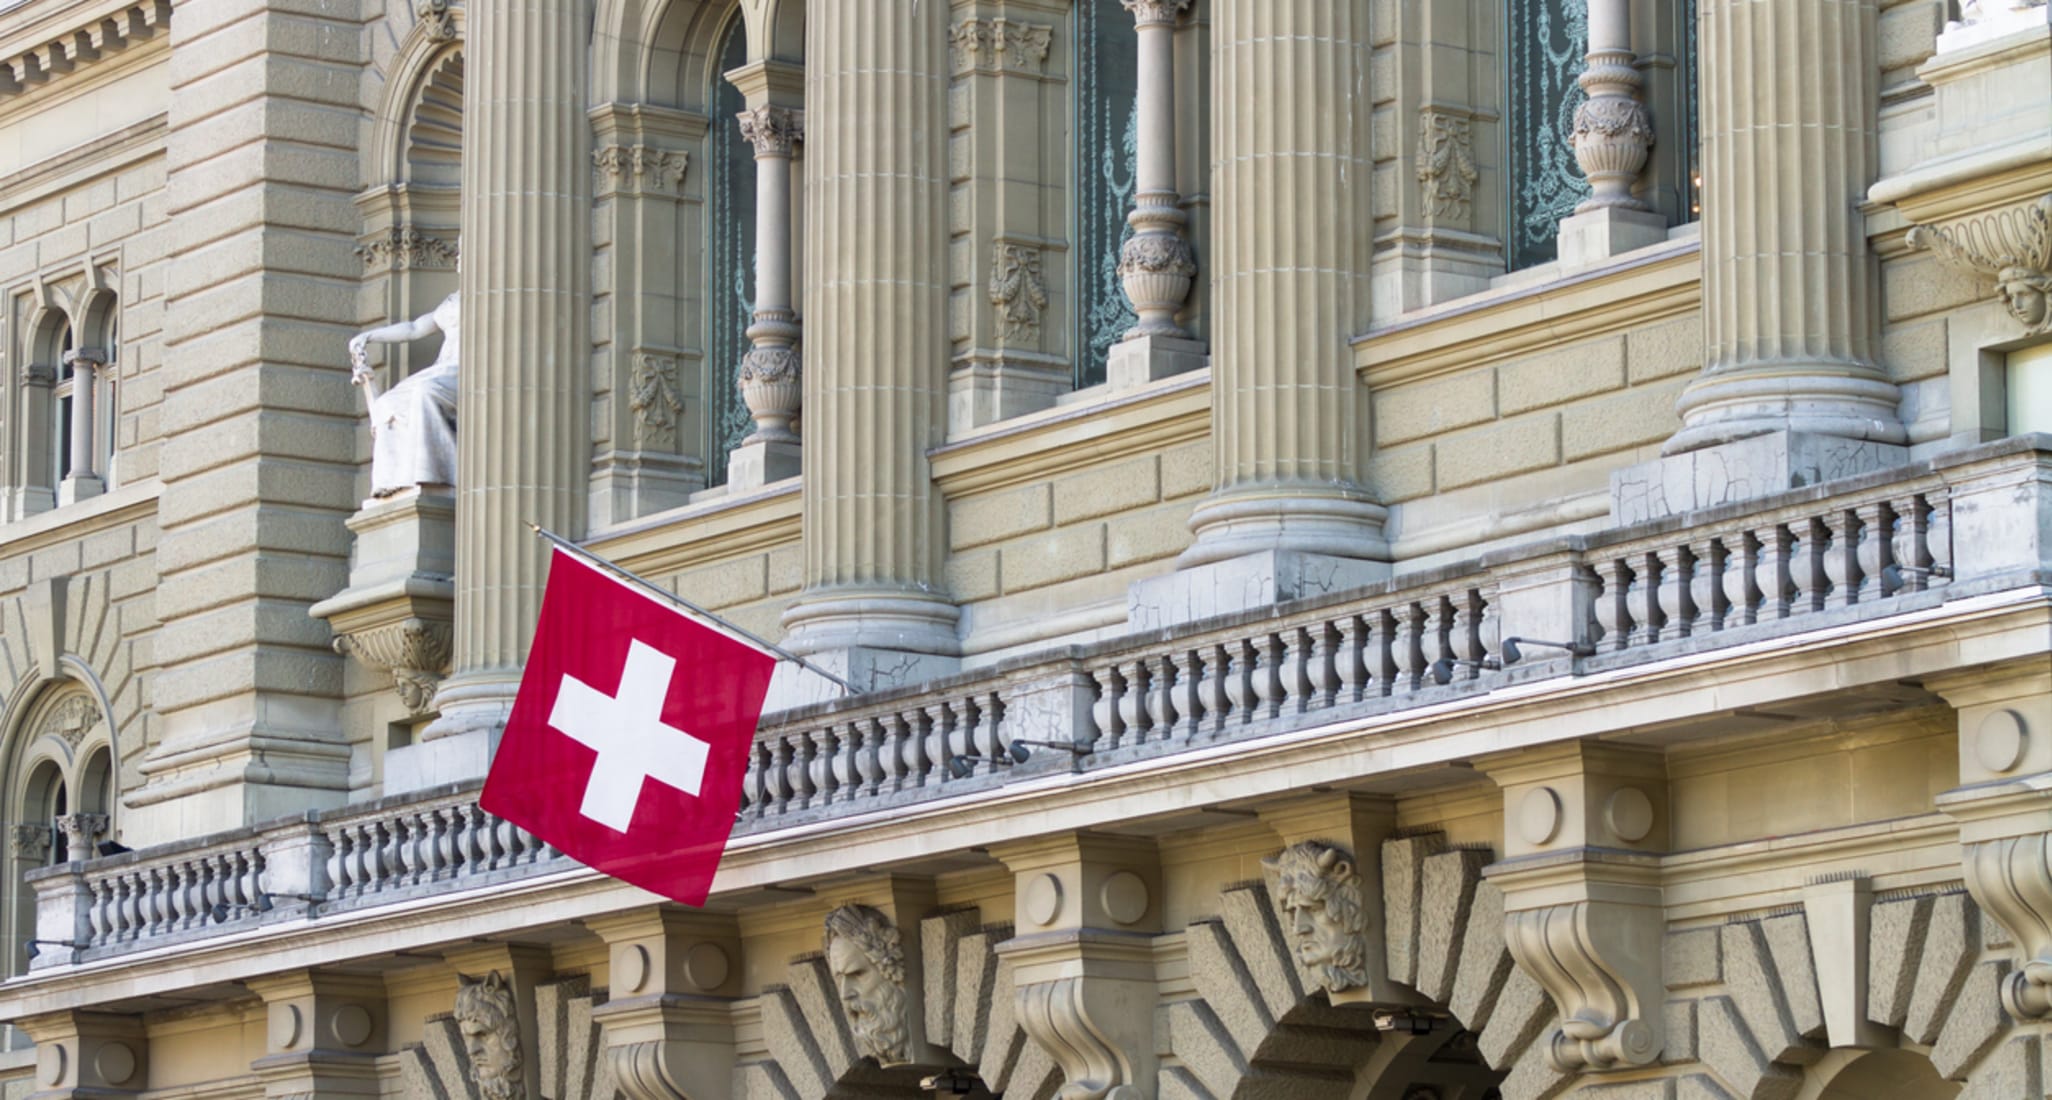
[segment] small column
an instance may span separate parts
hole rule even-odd
[[[1137,69],[1135,206],[1127,220],[1136,232],[1121,249],[1119,271],[1125,291],[1138,316],[1138,322],[1112,350],[1107,366],[1108,382],[1117,390],[1204,366],[1205,347],[1174,319],[1188,298],[1197,271],[1194,252],[1182,233],[1187,223],[1176,186],[1175,23],[1195,0],[1121,0],[1134,17],[1138,38]]]
[[[958,610],[946,594],[941,567],[946,525],[926,452],[944,439],[948,327],[947,4],[898,0],[844,0],[810,10],[807,41],[806,317],[813,335],[803,382],[807,445],[802,450],[805,590],[783,619],[794,651],[818,655],[862,689],[920,681],[955,667]]]
[[[70,412],[69,470],[59,486],[59,504],[67,504],[97,496],[104,490],[104,481],[96,467],[96,402],[99,368],[107,363],[107,351],[99,348],[81,348],[66,353],[65,360],[72,370],[72,401]]]
[[[792,299],[791,183],[794,152],[803,139],[803,111],[765,99],[779,91],[790,97],[798,90],[796,75],[780,89],[769,81],[772,72],[765,63],[727,75],[748,97],[751,107],[739,115],[742,137],[753,146],[757,166],[755,307],[747,334],[754,345],[744,356],[738,372],[738,387],[758,426],[729,457],[729,491],[745,491],[800,474],[800,443],[791,426],[799,412],[802,388],[800,330]]]
[[[1875,360],[1878,319],[1877,270],[1860,209],[1878,166],[1876,6],[1873,0],[1787,0],[1769,5],[1746,0],[1703,0],[1701,7],[1704,159],[1703,237],[1705,368],[1679,401],[1685,427],[1666,444],[1669,455],[1772,433],[1801,433],[1886,445],[1903,443],[1898,391]],[[1899,453],[1835,461],[1844,474],[1901,457]]]
[[[435,696],[441,717],[424,731],[408,780],[426,785],[482,775],[513,702],[546,580],[548,549],[526,526],[532,521],[573,538],[582,531],[588,507],[590,394],[591,125],[586,113],[586,50],[593,0],[470,0],[466,57],[462,300],[464,333],[460,388],[454,672]]]
[[[1646,163],[1655,137],[1649,113],[1639,97],[1645,81],[1636,69],[1631,44],[1630,0],[1590,0],[1588,7],[1589,42],[1585,70],[1577,81],[1589,97],[1576,109],[1572,141],[1577,160],[1593,191],[1559,226],[1559,256],[1562,267],[1579,267],[1666,239],[1666,220],[1631,191]]]

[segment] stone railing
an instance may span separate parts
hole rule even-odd
[[[997,788],[1022,777],[1102,768],[1209,744],[1490,694],[1499,687],[1645,663],[1939,606],[1949,600],[2052,581],[2052,439],[2032,436],[1784,494],[1589,535],[1557,538],[1339,594],[1002,662],[926,684],[766,716],[746,772],[737,833],[750,834]],[[476,806],[476,781],[139,852],[32,872],[39,938],[72,950],[43,952],[34,967],[101,958],[273,921],[379,905],[569,868],[560,853]]]

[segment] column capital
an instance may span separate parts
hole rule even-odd
[[[1143,28],[1154,26],[1171,26],[1194,5],[1194,0],[1121,0],[1123,7],[1134,15],[1136,26]]]
[[[804,138],[804,110],[770,104],[760,104],[737,114],[743,138],[751,145],[758,157],[790,157]]]

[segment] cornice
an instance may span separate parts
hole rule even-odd
[[[30,3],[15,17],[0,19],[0,100],[26,93],[43,84],[58,80],[167,31],[173,10],[171,0],[100,0],[84,4]]]

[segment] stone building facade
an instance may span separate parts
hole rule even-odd
[[[6,936],[0,1088],[9,1097],[793,1100],[945,1094],[1144,1100],[1343,1096],[1367,1100],[2023,1100],[2052,1094],[2052,423],[2052,25],[2026,0],[17,0],[0,4],[0,918]],[[547,575],[539,522],[855,682],[858,694],[780,669],[712,903],[687,911],[596,875],[476,805]],[[431,310],[453,292],[463,307],[456,484],[369,499],[371,442],[345,350],[352,333]],[[376,381],[395,385],[435,360],[433,340],[377,348]]]

